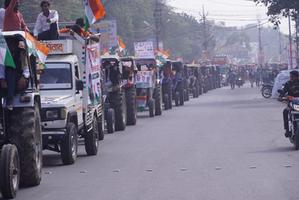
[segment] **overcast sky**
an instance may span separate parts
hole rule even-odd
[[[225,0],[227,1],[219,0],[169,0],[169,4],[174,7],[175,7],[178,12],[185,12],[195,16],[199,18],[199,12],[203,13],[202,12],[202,8],[204,4],[205,9],[208,14],[208,19],[212,19],[218,21],[224,21],[227,26],[244,26],[248,24],[256,23],[258,17],[262,22],[266,22],[265,26],[272,26],[271,23],[267,24],[267,19],[268,19],[266,14],[267,10],[264,6],[256,6],[254,2],[247,0]],[[288,33],[288,24],[286,19],[284,19],[280,28],[284,33]]]

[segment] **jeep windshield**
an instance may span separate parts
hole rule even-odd
[[[40,80],[40,86],[41,90],[59,90],[72,89],[72,80],[71,65],[68,63],[47,63],[44,71],[41,75]]]

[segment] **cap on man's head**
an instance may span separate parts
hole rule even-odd
[[[299,72],[295,70],[294,70],[290,72],[291,77],[292,76],[299,77]]]

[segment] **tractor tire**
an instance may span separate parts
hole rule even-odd
[[[99,128],[98,133],[98,137],[99,141],[103,141],[105,136],[105,118],[103,113],[98,119],[98,130]]]
[[[162,103],[161,92],[161,88],[159,87],[157,87],[154,94],[155,106],[155,115],[158,116],[162,115]]]
[[[199,85],[198,88],[198,93],[199,95],[198,96],[203,94],[203,92],[202,85]]]
[[[148,103],[149,111],[149,115],[150,117],[154,117],[155,115],[155,100],[154,99],[150,99]]]
[[[197,98],[197,93],[196,88],[193,88],[193,98]]]
[[[175,106],[179,106],[180,93],[178,92],[176,92],[175,95],[175,100],[174,98],[175,102]]]
[[[126,127],[126,122],[127,124],[126,117],[127,117],[126,110],[125,100],[121,92],[112,92],[110,96],[110,103],[115,112],[115,131],[124,131]]]
[[[172,92],[171,94],[170,92],[169,101],[168,99],[169,103],[168,101],[169,109],[171,110],[173,106]]]
[[[169,83],[166,90],[167,90],[167,93],[169,97],[168,101],[168,105],[170,110],[172,109],[172,96],[173,98],[172,89],[172,83]]]
[[[179,105],[182,106],[183,106],[185,101],[184,92],[183,85],[181,84],[179,88],[180,88],[179,91]]]
[[[188,93],[187,89],[184,89],[184,100],[185,102],[189,101],[188,94]]]
[[[12,111],[10,115],[10,127],[11,139],[12,143],[16,145],[19,153],[20,163],[20,170],[21,168],[20,177],[20,185],[24,187],[28,187],[35,186],[39,185],[41,181],[42,171],[42,151],[41,120],[39,106],[36,102],[35,108],[17,108]]]
[[[163,99],[164,101],[164,108],[165,110],[169,110],[170,109],[169,102],[169,95],[167,94],[165,94]]]
[[[172,83],[171,82],[167,83],[167,84],[163,86],[163,96],[164,106],[165,110],[172,109]]]
[[[90,132],[86,132],[84,139],[85,149],[88,156],[93,156],[97,155],[98,151],[99,143],[99,137],[98,139],[99,133],[98,120],[96,116],[95,115],[92,124],[92,130]]]
[[[202,89],[200,87],[196,87],[196,98],[198,98],[202,93],[200,90]]]
[[[132,87],[126,91],[126,98],[127,120],[127,125],[133,126],[136,125],[137,121],[137,114],[136,97],[136,89]]]
[[[183,106],[185,101],[184,98],[184,93],[183,90],[180,94],[180,106]]]
[[[188,89],[186,89],[185,96],[186,101],[189,101],[190,100],[189,93]]]
[[[110,134],[114,133],[115,131],[115,113],[113,109],[111,108],[110,108],[107,113],[106,119],[107,127],[107,133]]]
[[[0,166],[0,186],[2,194],[2,196],[6,199],[11,199],[16,197],[17,192],[19,188],[20,174],[20,167],[18,151],[16,146],[11,144],[8,144],[3,146],[1,151]]]
[[[71,122],[70,121],[67,125],[67,129],[63,139],[61,143],[61,158],[64,165],[69,165],[74,164],[77,158],[78,146],[78,132],[77,128],[75,124]]]

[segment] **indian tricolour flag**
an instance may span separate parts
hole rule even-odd
[[[26,32],[25,34],[25,38],[28,46],[29,52],[31,54],[35,54],[33,55],[37,56],[39,62],[44,64],[49,53],[49,51],[48,47],[44,44],[36,40],[31,34]]]
[[[6,42],[4,37],[2,33],[0,31],[0,63],[1,65],[5,65],[7,67],[16,68],[16,66],[14,62],[11,54],[9,50]]]
[[[106,13],[102,2],[100,1],[102,0],[83,0],[86,18],[86,26],[85,28],[93,24],[104,17]]]
[[[121,39],[118,35],[118,41],[119,49],[121,52],[125,50],[126,48],[126,46],[122,39],[122,37]]]

